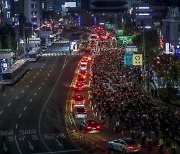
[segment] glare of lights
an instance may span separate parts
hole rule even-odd
[[[149,9],[149,7],[137,7],[140,9]]]
[[[147,16],[151,14],[148,13],[139,13],[138,15],[142,16],[140,15],[144,16],[142,15],[147,15]]]

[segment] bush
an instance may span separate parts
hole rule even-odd
[[[170,89],[163,88],[162,89],[158,89],[159,96],[160,98],[163,102],[168,103],[174,105],[180,106],[180,96],[177,95],[177,89],[171,89],[171,93],[169,90]]]

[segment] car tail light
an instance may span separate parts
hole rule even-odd
[[[83,104],[85,104],[85,100],[83,100]]]
[[[90,126],[87,127],[88,131],[89,130],[93,128]]]
[[[88,60],[91,60],[91,57],[88,57]]]
[[[128,146],[128,149],[133,149],[133,146]]]
[[[95,128],[100,129],[100,126],[99,125]]]
[[[142,145],[138,144],[138,148],[141,148],[141,146]]]

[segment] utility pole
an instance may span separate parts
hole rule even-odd
[[[143,48],[142,46],[143,54],[143,75],[144,85],[146,89],[146,81],[145,77],[146,67],[146,59],[145,46],[145,39],[144,28],[144,24],[143,27]]]

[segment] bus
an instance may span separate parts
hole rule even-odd
[[[39,54],[40,50],[40,47],[35,47],[37,48],[33,48],[30,52],[29,50],[28,56],[28,60],[31,62],[34,62],[38,60],[40,56]]]
[[[21,59],[16,62],[9,68],[7,68],[4,72],[3,71],[1,75],[2,77],[2,83],[8,85],[14,84],[16,82],[29,70],[29,62],[27,58],[22,58],[24,59]]]

